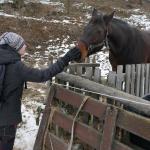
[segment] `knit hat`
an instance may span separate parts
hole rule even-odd
[[[13,32],[7,32],[3,33],[0,37],[0,45],[2,45],[6,44],[13,48],[17,50],[17,51],[21,49],[25,43],[24,39],[19,35]]]

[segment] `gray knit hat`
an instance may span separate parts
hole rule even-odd
[[[19,35],[13,32],[7,32],[3,33],[0,37],[0,45],[8,44],[9,46],[17,50],[17,51],[21,49],[25,43],[24,39]]]

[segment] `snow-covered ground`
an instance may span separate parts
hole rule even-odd
[[[25,104],[24,101],[22,107],[23,119],[23,123],[20,124],[18,128],[17,135],[15,143],[15,150],[33,150],[33,147],[36,136],[38,129],[38,125],[36,125],[36,119],[37,115],[36,112],[38,107],[44,108],[44,104],[38,103],[33,99],[35,98],[31,98],[31,100],[27,100]],[[132,10],[133,12],[133,16],[132,14],[129,18],[125,18],[123,19],[127,21],[131,24],[136,26],[140,26],[141,28],[146,30],[150,28],[150,19],[143,13],[138,9],[139,10],[135,9],[136,10]],[[71,44],[66,44],[68,40],[70,37],[68,36],[64,37],[64,41],[58,46],[53,46],[51,43],[58,40],[59,42],[59,38],[52,40],[51,39],[46,42],[50,43],[45,52],[43,56],[45,62],[44,66],[48,65],[47,64],[46,61],[48,61],[48,55],[50,51],[63,51],[64,53],[69,50],[70,47],[74,46],[74,42],[73,40]],[[100,63],[100,67],[102,71],[102,75],[106,75],[111,68],[108,59],[108,55],[107,51],[106,53],[101,52],[95,57],[97,58],[97,62]],[[36,62],[35,67],[41,67],[39,65],[43,58],[37,56],[40,56],[38,52],[33,55],[35,56],[29,56],[35,59],[37,63]],[[64,24],[70,23],[77,23],[75,19],[67,19],[62,21],[58,20],[54,20],[50,21],[55,23],[60,22]],[[41,3],[48,4],[58,5],[59,1],[57,2],[53,2],[49,0],[40,0]],[[24,19],[33,19],[39,21],[45,22],[48,20],[43,20],[43,18],[37,18],[25,17],[24,15]],[[38,87],[40,91],[41,95],[42,93],[45,100],[46,98],[45,90]],[[18,16],[2,13],[1,11],[0,16],[18,17]],[[8,0],[0,0],[0,3],[6,2]],[[38,49],[42,46],[39,45],[35,48]],[[140,15],[136,12],[140,11]],[[89,18],[89,14],[85,17]],[[92,8],[89,5],[88,8]],[[79,6],[78,5],[76,4],[78,8]]]

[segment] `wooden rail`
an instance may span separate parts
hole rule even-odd
[[[76,121],[75,132],[75,143],[79,141],[85,146],[86,143],[90,147],[89,149],[93,148],[97,150],[103,149],[104,150],[134,150],[134,147],[126,145],[117,139],[115,135],[116,133],[116,126],[124,130],[137,135],[149,141],[150,141],[150,119],[135,114],[118,108],[114,106],[100,102],[93,98],[89,98],[87,102],[84,106],[82,110],[96,117],[104,123],[100,128],[95,129],[88,125],[83,123],[80,119]],[[54,150],[66,150],[68,146],[67,140],[62,139],[53,132],[53,128],[50,127],[52,124],[58,126],[63,129],[70,134],[73,121],[73,116],[65,113],[62,109],[58,108],[53,112],[50,108],[54,107],[54,101],[58,100],[64,103],[69,104],[78,109],[80,105],[85,96],[62,87],[56,85],[52,85],[47,102],[46,106],[41,122],[37,137],[34,146],[34,150],[43,150],[43,145],[45,149],[51,150],[51,146],[50,142],[51,140],[54,146]],[[54,113],[52,118],[50,119],[52,112]]]
[[[114,87],[118,89],[139,97],[141,97],[145,95],[146,94],[150,93],[150,64],[133,64],[131,65],[126,65],[125,73],[123,73],[123,66],[121,66],[121,65],[117,67],[117,72],[109,72],[108,77],[108,85],[112,87]]]
[[[91,81],[87,79],[83,79],[82,77],[73,75],[64,72],[62,73],[61,73],[56,76],[57,78],[58,79],[65,82],[69,82],[70,84],[75,86],[76,87],[83,88],[87,90],[99,93],[106,95],[111,99],[112,99],[116,100],[125,105],[128,106],[132,107],[135,111],[140,112],[142,113],[150,116],[150,102],[147,101],[133,95],[131,95],[113,88]],[[146,105],[141,105],[140,103],[143,103],[148,104]],[[141,102],[139,103],[137,102]],[[125,100],[122,100],[123,99]]]

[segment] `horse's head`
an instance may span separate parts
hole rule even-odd
[[[100,51],[101,50],[105,43],[106,38],[108,33],[108,29],[110,25],[112,18],[113,20],[114,12],[108,15],[104,15],[101,13],[99,13],[95,8],[92,13],[92,16],[89,22],[84,29],[83,35],[81,36],[79,41],[78,42],[78,47],[80,48],[82,55],[82,59],[83,59],[88,56],[88,51],[90,47],[94,47],[99,46]]]

